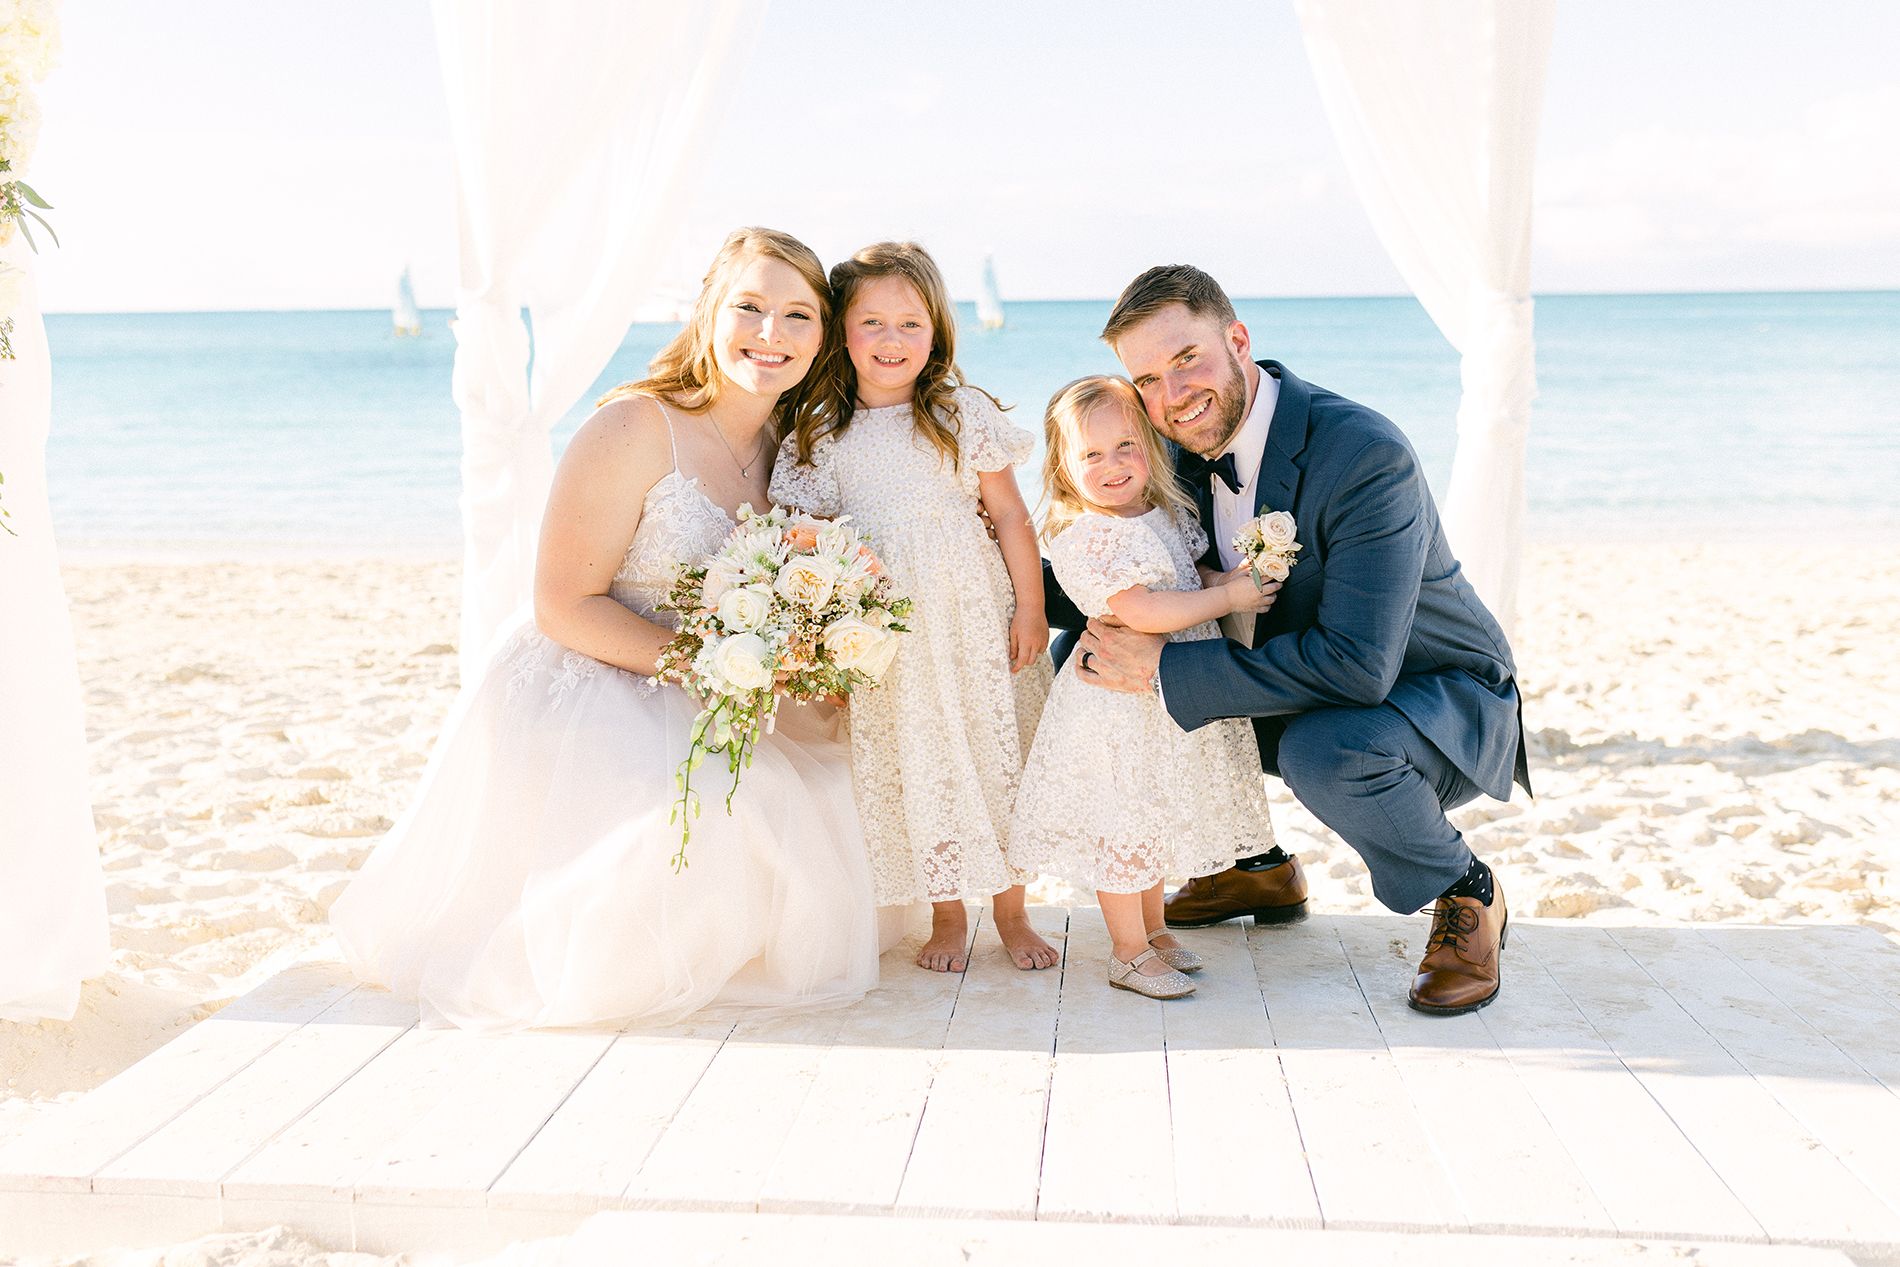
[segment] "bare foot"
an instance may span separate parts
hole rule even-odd
[[[996,914],[994,918],[995,927],[1006,950],[1017,967],[1024,970],[1039,970],[1055,966],[1059,960],[1059,953],[1035,932],[1026,914]]]
[[[933,903],[931,936],[919,952],[916,960],[917,966],[938,972],[963,972],[967,965],[968,925],[966,911],[961,901]]]

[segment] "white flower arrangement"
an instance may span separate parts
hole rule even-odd
[[[912,600],[897,594],[880,560],[848,519],[828,521],[779,509],[758,512],[742,504],[736,528],[705,564],[682,566],[665,607],[680,618],[678,634],[661,650],[654,679],[676,681],[703,704],[692,725],[688,756],[675,775],[680,796],[669,820],[682,823],[681,849],[672,859],[675,872],[685,866],[692,821],[701,809],[690,779],[709,753],[724,753],[733,779],[726,797],[727,809],[759,735],[770,730],[782,697],[803,703],[874,684],[890,669]]]
[[[1302,547],[1296,538],[1297,528],[1293,515],[1285,511],[1269,511],[1243,524],[1237,531],[1232,543],[1234,549],[1251,567],[1261,581],[1283,582],[1287,579]]]
[[[51,209],[48,203],[16,174],[26,169],[37,142],[40,117],[34,85],[50,71],[57,57],[59,42],[55,0],[0,0],[0,245],[8,244],[17,228],[35,250],[39,249],[26,222],[31,217],[57,242],[57,236],[40,212]],[[21,300],[23,276],[0,279],[0,359],[12,359],[11,337],[15,312]]]

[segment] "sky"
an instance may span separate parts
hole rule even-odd
[[[693,181],[692,204],[665,283],[691,284],[728,227],[761,222],[798,233],[829,262],[874,239],[911,236],[931,247],[960,297],[973,296],[983,256],[992,255],[1005,298],[1106,298],[1150,263],[1193,261],[1241,296],[1395,294],[1405,289],[1359,207],[1321,108],[1290,0],[1210,0],[1192,5],[1060,0],[889,6],[830,0],[774,0]],[[379,307],[408,264],[423,306],[451,306],[455,282],[454,172],[429,6],[419,0],[340,0],[296,7],[242,0],[90,0],[64,5],[62,63],[41,88],[45,123],[31,173],[65,245],[40,257],[41,298],[49,312]],[[1538,293],[1900,287],[1900,7],[1889,0],[1835,0],[1798,8],[1781,0],[1565,0],[1559,6],[1536,173],[1533,284]]]

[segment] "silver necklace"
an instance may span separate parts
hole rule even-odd
[[[709,418],[708,420],[743,480],[749,478],[750,470],[764,454],[769,442],[769,430],[762,433],[758,448],[748,462],[741,464],[730,444],[715,420]]]

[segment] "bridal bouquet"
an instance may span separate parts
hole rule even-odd
[[[1302,547],[1296,539],[1296,525],[1293,516],[1285,511],[1270,511],[1250,520],[1239,528],[1232,543],[1235,550],[1250,566],[1258,580],[1280,582],[1287,579]]]
[[[691,778],[708,754],[724,754],[732,777],[727,808],[760,733],[770,731],[782,696],[801,703],[875,684],[891,665],[912,601],[897,594],[880,560],[848,519],[829,521],[776,509],[760,512],[741,505],[737,526],[720,549],[703,564],[682,566],[664,608],[679,616],[679,633],[661,650],[654,680],[675,680],[703,704],[692,725],[688,755],[675,776],[680,795],[669,820],[682,823],[681,848],[672,861],[676,872],[686,865],[685,850],[700,803]]]

